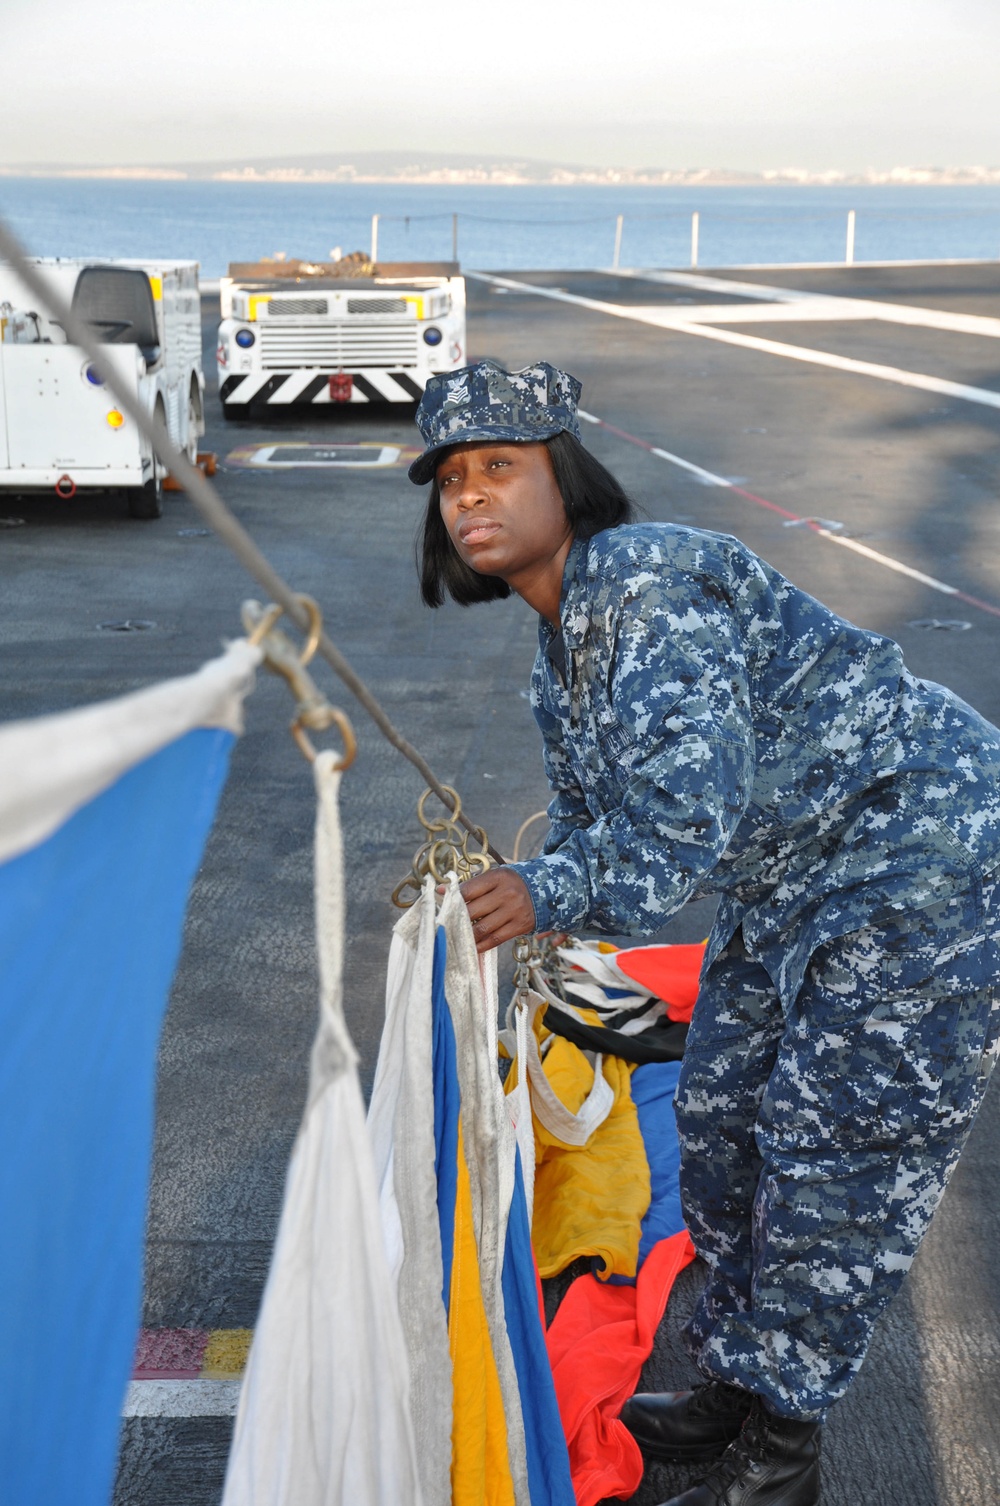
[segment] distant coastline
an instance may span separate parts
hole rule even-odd
[[[361,152],[350,157],[310,156],[155,165],[85,165],[29,164],[0,165],[0,177],[150,181],[323,184],[394,184],[410,186],[573,187],[765,187],[914,186],[1000,186],[1000,167],[980,166],[954,167],[903,166],[854,172],[831,169],[823,171],[785,167],[754,172],[716,168],[669,169],[626,167],[603,168],[553,162],[428,153],[415,156],[385,152]]]

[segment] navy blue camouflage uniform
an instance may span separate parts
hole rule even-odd
[[[720,895],[677,1097],[685,1217],[710,1274],[687,1336],[702,1372],[742,1385],[787,1415],[821,1417],[862,1363],[874,1324],[908,1269],[982,1099],[1000,1034],[1000,929],[993,877],[1000,866],[1000,732],[948,691],[909,675],[897,644],[844,622],[732,538],[672,525],[622,526],[573,545],[565,568],[559,632],[543,619],[531,693],[551,786],[550,831],[541,857],[514,865],[529,887],[538,928],[651,934],[693,896]]]

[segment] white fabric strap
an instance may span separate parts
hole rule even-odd
[[[514,1031],[504,1031],[504,1035],[512,1039],[510,1050],[517,1068],[517,1084],[506,1096],[506,1104],[513,1123],[521,1161],[529,1228],[532,1220],[535,1171],[535,1143],[530,1090],[527,1077],[520,1065],[526,1062],[528,1054],[527,1037],[530,1030],[528,1007],[515,1000],[513,1005],[515,1021]]]
[[[398,1261],[397,1290],[411,1376],[411,1409],[425,1506],[451,1506],[452,1371],[446,1317],[442,1301],[443,1263],[438,1212],[434,1124],[431,997],[436,920],[434,881],[428,877],[416,903],[396,922],[386,1000],[386,1018],[368,1121],[382,1174],[381,1201],[387,1246]]]
[[[400,1097],[405,1049],[406,1016],[405,1003],[409,995],[415,962],[415,950],[403,939],[397,927],[391,939],[386,986],[386,1014],[368,1115],[368,1121],[380,1198],[380,1205],[386,1253],[396,1290],[403,1259],[403,1236],[394,1180],[394,1147],[395,1107]]]
[[[344,1021],[341,992],[344,894],[337,792],[340,777],[331,753],[320,753],[314,766],[318,797],[315,876],[321,989],[319,1026],[313,1051],[307,1104],[292,1154],[271,1266],[242,1387],[222,1506],[422,1506],[416,1443],[410,1419],[407,1351],[383,1246],[375,1171],[353,1048]]]
[[[529,1083],[532,1109],[542,1125],[563,1144],[573,1147],[584,1146],[598,1126],[605,1121],[614,1103],[614,1093],[603,1074],[603,1055],[584,1052],[594,1071],[594,1081],[586,1098],[575,1115],[562,1103],[553,1090],[545,1073],[539,1052],[534,1023],[539,1010],[552,1004],[552,998],[546,998],[533,986],[527,993],[527,1027],[523,1046],[518,1036],[518,1071]],[[513,1002],[508,1014],[508,1026],[515,1006]]]
[[[595,950],[592,944],[575,941],[556,949],[563,971],[563,983],[573,993],[585,998],[596,1007],[614,1011],[646,1007],[652,998],[651,992],[622,974],[613,960],[615,954],[605,954]],[[605,993],[609,989],[618,992],[622,997],[610,1000]],[[591,981],[589,987],[578,974],[586,975]],[[573,976],[574,969],[578,976]]]
[[[343,853],[338,808],[341,775],[332,752],[324,751],[318,755],[313,766],[318,803],[314,863],[314,902],[320,986],[320,1019],[312,1050],[306,1112],[328,1085],[349,1066],[356,1067],[358,1057],[344,1020],[342,992],[342,965],[344,918]]]
[[[491,1061],[496,1063],[498,1059],[498,1032],[499,999],[497,953],[494,949],[478,957],[486,1028],[487,1048]]]

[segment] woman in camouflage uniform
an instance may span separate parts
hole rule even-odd
[[[949,692],[908,674],[896,643],[848,624],[786,580],[732,537],[666,524],[634,524],[622,489],[579,444],[576,380],[544,363],[513,375],[487,362],[431,380],[417,416],[427,448],[409,472],[415,482],[433,481],[423,533],[423,596],[434,607],[447,593],[464,604],[518,594],[540,613],[532,698],[553,795],[542,856],[494,870],[462,886],[481,951],[537,928],[651,934],[693,896],[721,895],[676,1098],[685,1218],[709,1275],[686,1338],[705,1381],[691,1392],[633,1397],[621,1415],[650,1457],[717,1461],[705,1480],[668,1506],[809,1506],[818,1499],[820,1423],[859,1369],[878,1317],[900,1285],[968,1134],[999,1046],[1000,934],[995,893],[1000,856],[1000,733]]]

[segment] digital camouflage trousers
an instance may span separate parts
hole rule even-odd
[[[786,1018],[767,972],[748,955],[739,930],[702,980],[675,1102],[681,1147],[681,1194],[688,1229],[710,1272],[686,1334],[689,1351],[703,1373],[745,1387],[784,1415],[821,1418],[860,1369],[877,1321],[903,1280],[945,1188],[983,1097],[1000,1042],[1000,888],[991,883],[880,928],[862,929],[834,940],[814,952],[804,986]]]

